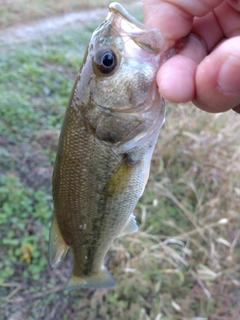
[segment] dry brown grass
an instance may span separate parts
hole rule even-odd
[[[240,127],[239,116],[231,111],[225,114],[208,114],[197,109],[189,103],[184,105],[169,105],[166,123],[161,132],[161,136],[154,155],[152,172],[142,204],[139,208],[139,217],[141,214],[141,223],[140,232],[130,239],[128,244],[124,241],[124,247],[128,248],[126,253],[121,245],[120,252],[125,252],[126,260],[126,272],[134,273],[140,284],[144,273],[152,273],[151,279],[162,305],[156,319],[190,319],[187,317],[201,316],[205,319],[238,319],[240,308],[240,283],[239,279],[240,263],[240,252],[239,248],[240,232],[240,197],[240,165],[239,161],[240,149],[238,134]],[[163,205],[159,205],[163,199],[167,200],[165,210]],[[158,219],[158,224],[154,228],[148,220],[155,224]]]

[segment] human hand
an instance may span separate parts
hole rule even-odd
[[[232,109],[240,113],[240,0],[143,0],[144,18],[146,25],[157,28],[162,32],[163,36],[167,43],[172,44],[182,38],[187,36],[186,43],[178,53],[163,64],[159,70],[157,76],[157,82],[159,90],[163,97],[172,102],[178,103],[191,101],[198,107],[203,110],[210,112],[223,112]]]

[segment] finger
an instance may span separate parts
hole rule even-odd
[[[234,1],[230,2],[224,1],[221,5],[214,9],[214,12],[225,37],[228,38],[235,36],[240,35],[240,2],[238,1],[239,5],[234,5],[239,9],[237,10],[233,7]],[[231,6],[229,2],[233,4]]]
[[[222,0],[210,0],[212,1],[206,0],[200,0],[202,1],[196,0],[180,0],[182,1],[176,0],[161,0],[182,9],[184,11],[189,13],[194,16],[200,17],[205,15],[212,10],[218,6],[224,1]]]
[[[227,0],[230,5],[236,10],[240,12],[240,2],[237,0]]]
[[[159,29],[161,32],[165,42],[171,46],[175,43],[175,41],[185,36],[190,32],[192,25],[193,20],[193,16],[188,13],[183,11],[177,7],[165,2],[157,0],[143,0],[144,23],[149,26]]]
[[[235,107],[233,109],[235,112],[240,113],[240,104]]]
[[[200,36],[204,41],[206,45],[208,52],[210,52],[219,42],[224,36],[224,35],[216,17],[216,15],[212,12],[207,13],[204,17],[198,18],[199,17],[194,18],[193,26],[191,32],[196,34]]]
[[[172,102],[176,103],[185,102],[189,101],[193,99],[195,95],[195,75],[197,68],[198,63],[205,57],[207,52],[204,44],[199,38],[194,35],[190,34],[188,38],[185,46],[178,54],[167,61],[162,65],[157,75],[157,82],[160,94],[166,99]]]
[[[190,32],[192,25],[194,16],[200,17],[205,15],[216,7],[224,1],[222,0],[200,0],[182,0],[181,2],[178,0],[143,0],[144,21],[146,25],[158,28],[163,33],[163,37],[167,40],[176,40],[185,36]]]
[[[196,95],[194,100],[194,104],[203,110],[210,112],[223,112],[236,107],[240,104],[240,36],[223,41],[210,55],[208,55],[199,65],[196,72]]]

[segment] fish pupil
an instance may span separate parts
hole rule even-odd
[[[117,65],[117,59],[116,55],[112,50],[108,49],[103,49],[105,50],[100,50],[96,55],[94,60],[96,68],[103,74],[107,74],[112,72]]]
[[[114,62],[114,58],[112,54],[108,53],[106,53],[103,57],[102,62],[103,66],[107,67],[111,67],[112,66]]]

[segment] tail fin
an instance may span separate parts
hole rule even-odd
[[[98,273],[88,276],[77,277],[72,274],[68,283],[65,289],[68,290],[72,290],[82,288],[92,288],[96,289],[101,288],[109,288],[115,286],[116,282],[111,274],[108,270],[104,268]]]

